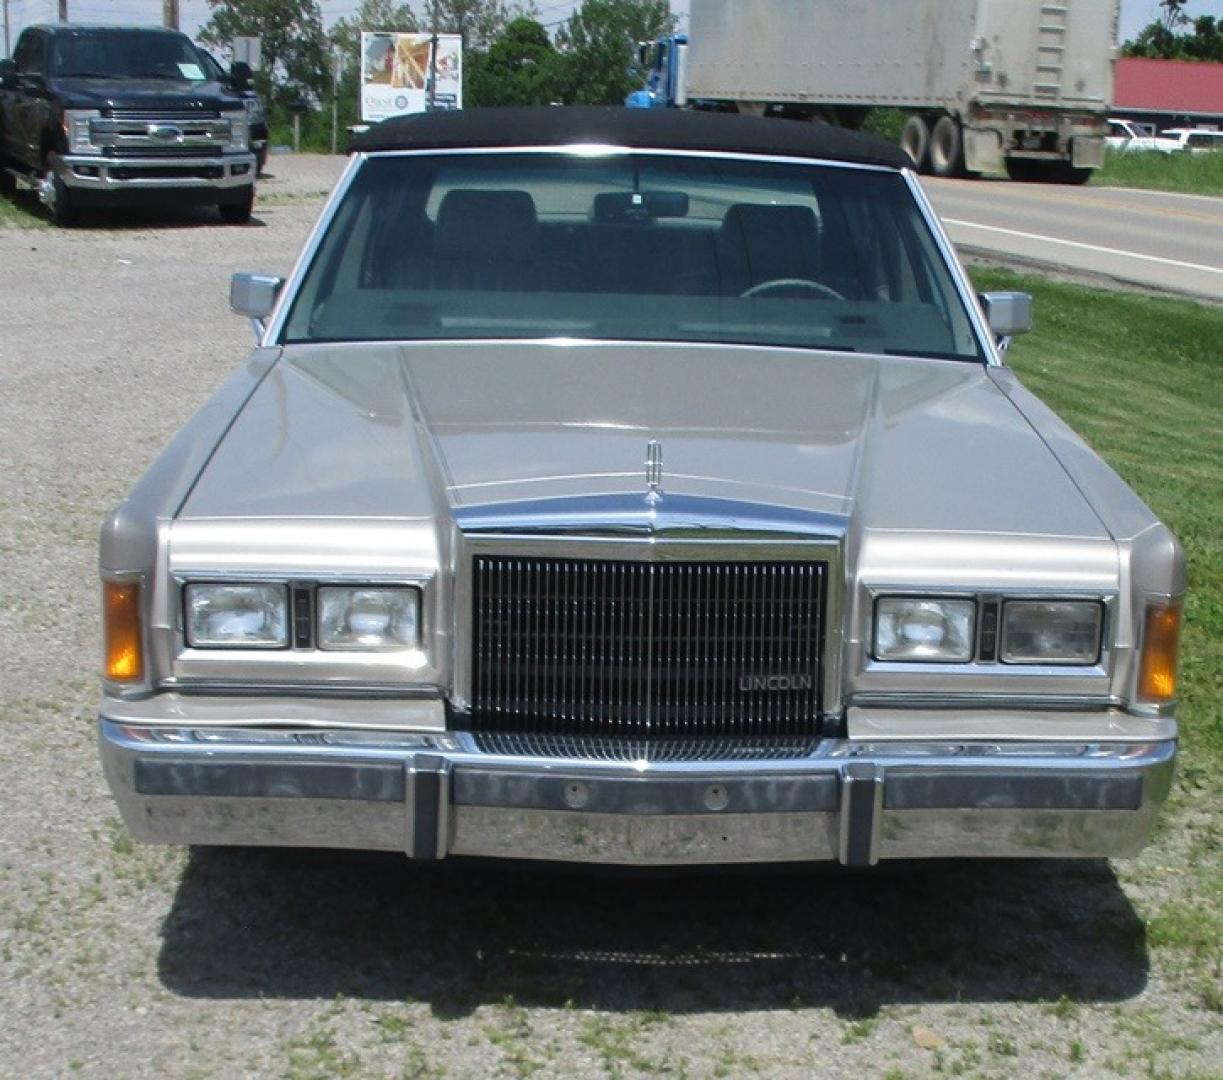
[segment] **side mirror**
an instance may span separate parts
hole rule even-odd
[[[1033,303],[1031,295],[1023,292],[992,292],[981,294],[979,298],[986,318],[991,329],[1000,340],[1030,331],[1033,324]]]
[[[253,81],[253,71],[249,64],[243,61],[237,61],[232,64],[230,71],[230,78],[233,88],[239,91],[244,91],[250,89]]]
[[[9,89],[13,88],[16,83],[17,68],[14,61],[10,59],[0,60],[0,88]]]
[[[230,306],[232,311],[251,320],[257,339],[261,338],[265,320],[274,308],[285,279],[277,276],[253,273],[235,273],[231,279],[230,294]]]

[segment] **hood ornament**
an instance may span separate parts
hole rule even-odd
[[[657,440],[650,440],[647,445],[647,450],[645,462],[647,493],[647,502],[652,504],[661,500],[662,494],[662,476],[663,468],[661,443]]]

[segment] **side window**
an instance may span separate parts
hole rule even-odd
[[[14,59],[18,72],[22,74],[43,74],[45,50],[44,36],[40,33],[35,31],[28,31],[22,35],[14,55]]]

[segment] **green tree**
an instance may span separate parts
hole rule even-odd
[[[365,0],[351,17],[340,19],[331,30],[330,37],[331,44],[343,52],[347,66],[357,66],[359,61],[360,37],[362,32],[383,31],[412,32],[420,30],[420,23],[410,4],[393,0]]]
[[[465,66],[465,103],[470,106],[545,105],[558,100],[563,92],[563,62],[544,27],[532,18],[520,17],[513,20],[485,53],[473,52]]]
[[[505,31],[515,18],[535,16],[536,10],[533,0],[445,0],[420,0],[422,29],[432,29],[435,16],[438,32],[462,35],[465,50],[487,50]]]
[[[1145,26],[1134,39],[1125,43],[1122,48],[1123,56],[1223,62],[1223,24],[1211,16],[1201,16],[1191,20],[1183,10],[1187,0],[1162,0],[1160,6],[1163,10],[1160,19]],[[1178,29],[1191,25],[1191,30],[1178,33]]]
[[[200,33],[201,42],[216,48],[228,48],[235,36],[251,36],[261,39],[262,70],[256,78],[261,91],[273,98],[284,101],[305,90],[321,97],[328,95],[331,79],[330,66],[318,0],[208,0],[211,15]]]
[[[676,20],[670,9],[669,0],[585,0],[556,35],[558,46],[565,55],[567,71],[565,82],[565,101],[571,104],[620,104],[628,92],[638,84],[641,75],[635,69],[636,43],[673,32]]]

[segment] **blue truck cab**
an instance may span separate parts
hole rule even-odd
[[[688,42],[687,35],[666,35],[653,42],[641,43],[638,48],[638,63],[648,74],[645,87],[630,93],[625,100],[626,107],[643,109],[677,107],[686,104],[685,65]]]

